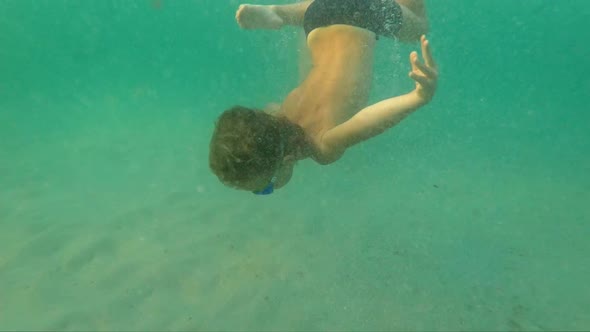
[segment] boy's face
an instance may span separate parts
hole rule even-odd
[[[273,175],[269,176],[261,176],[248,181],[244,181],[232,184],[232,186],[237,188],[243,190],[254,192],[258,192],[262,191],[270,185],[274,177],[276,176],[276,179],[273,183],[273,188],[276,189],[280,188],[284,186],[290,181],[292,174],[295,161],[288,156],[286,156],[280,166]]]

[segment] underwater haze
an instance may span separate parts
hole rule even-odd
[[[302,160],[289,185],[264,198],[223,186],[208,168],[208,148],[217,115],[233,105],[257,107],[282,100],[299,82],[298,58],[303,32],[292,27],[276,31],[247,31],[239,29],[234,18],[238,0],[0,0],[0,330],[151,330],[353,330],[357,331],[492,330],[497,331],[590,330],[590,205],[590,48],[587,43],[590,1],[428,0],[429,37],[440,71],[439,88],[433,101],[384,134],[349,150],[338,162],[326,167]],[[377,45],[371,103],[410,91],[408,54],[420,46],[381,38]]]

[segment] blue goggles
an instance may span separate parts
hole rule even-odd
[[[278,176],[274,175],[269,184],[263,189],[258,191],[253,191],[254,194],[259,195],[268,195],[273,193],[274,191],[274,186]]]
[[[279,166],[275,172],[269,183],[264,189],[256,191],[251,192],[257,195],[268,195],[273,193],[274,191],[274,186],[277,180],[277,174],[280,170],[282,162],[282,160],[284,156],[284,144],[281,140],[281,156],[279,160],[281,164],[279,164]]]

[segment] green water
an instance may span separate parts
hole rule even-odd
[[[241,31],[233,20],[238,1],[198,0],[124,1],[0,0],[0,330],[573,330],[590,330],[589,242],[590,200],[590,117],[586,103],[590,88],[590,48],[586,43],[590,1],[504,1],[429,0],[430,39],[441,70],[440,86],[434,101],[389,132],[350,150],[338,163],[326,167],[301,161],[288,187],[263,198],[223,187],[207,168],[208,144],[217,114],[236,103],[254,107],[281,100],[298,82],[297,48],[300,32],[295,28],[278,31]],[[383,39],[378,44],[372,102],[408,91],[413,84],[407,77],[409,52],[417,47]]]

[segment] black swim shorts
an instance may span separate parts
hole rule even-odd
[[[316,0],[310,4],[305,14],[303,25],[306,35],[316,28],[329,26],[335,24],[342,24],[354,26],[366,29],[383,36],[388,37],[395,38],[401,27],[402,21],[402,10],[400,5],[394,0]]]

